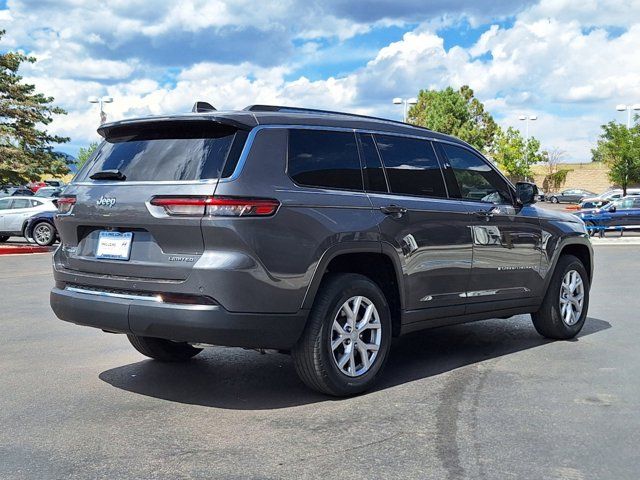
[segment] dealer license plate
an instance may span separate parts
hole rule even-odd
[[[122,260],[126,261],[129,260],[133,234],[132,232],[99,231],[98,245],[96,252],[96,258],[101,259]]]

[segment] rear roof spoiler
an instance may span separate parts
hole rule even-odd
[[[104,124],[99,127],[96,131],[104,138],[108,138],[114,131],[130,127],[141,126],[145,126],[155,124],[161,125],[173,122],[179,123],[188,122],[196,123],[197,122],[206,122],[233,127],[242,130],[251,130],[255,125],[245,123],[224,115],[217,116],[197,115],[182,115],[180,116],[150,117],[125,120]]]

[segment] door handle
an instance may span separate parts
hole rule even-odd
[[[386,215],[391,215],[395,216],[399,218],[407,212],[407,209],[398,205],[390,205],[386,206],[380,207],[381,212],[385,214]]]
[[[475,212],[475,215],[481,218],[485,218],[488,219],[493,217],[495,215],[494,214],[493,210],[486,211],[482,210]]]

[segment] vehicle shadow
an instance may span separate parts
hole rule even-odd
[[[169,364],[147,360],[107,370],[98,375],[100,379],[116,388],[143,395],[175,402],[230,409],[249,410],[275,409],[335,400],[331,397],[312,392],[297,378],[291,358],[281,354],[263,354],[253,351],[222,347],[207,349],[192,361],[184,364]],[[376,390],[381,390],[416,380],[426,378],[472,364],[540,346],[552,342],[537,335],[527,315],[505,320],[490,320],[417,332],[394,340],[390,357]],[[574,340],[579,342],[580,338],[611,328],[610,322],[589,317],[580,335]]]

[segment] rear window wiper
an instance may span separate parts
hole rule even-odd
[[[126,180],[126,176],[122,172],[117,169],[111,169],[99,171],[93,174],[88,177],[94,180],[115,180],[122,181]]]

